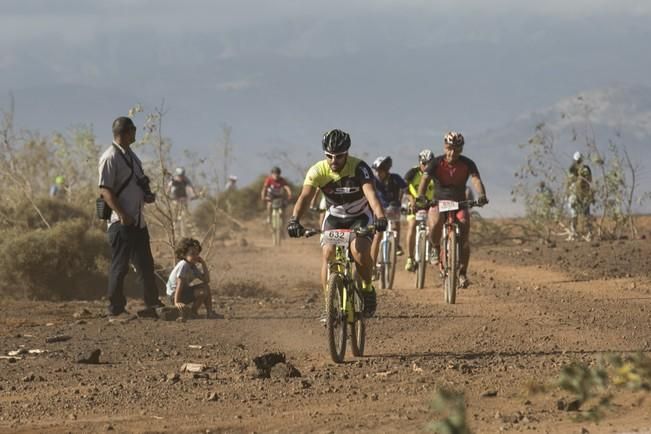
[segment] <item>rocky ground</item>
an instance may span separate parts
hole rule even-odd
[[[574,433],[651,432],[651,395],[645,392],[616,392],[611,410],[599,424],[573,421],[576,411],[568,411],[569,395],[556,389],[531,395],[531,384],[553,381],[563,366],[572,361],[594,362],[605,352],[651,352],[651,244],[648,239],[570,244],[560,240],[551,245],[524,241],[481,243],[472,258],[471,286],[460,292],[456,305],[444,305],[441,284],[430,271],[426,289],[414,289],[414,275],[398,271],[395,289],[380,291],[377,317],[369,321],[366,355],[336,366],[329,358],[324,330],[317,320],[322,301],[318,289],[319,248],[316,239],[288,241],[275,250],[266,234],[249,230],[246,243],[229,243],[209,260],[220,279],[214,306],[226,319],[181,322],[128,317],[112,321],[103,316],[105,302],[2,301],[0,323],[0,432],[421,432],[436,417],[429,405],[436,390],[443,387],[465,392],[468,423],[475,433],[518,432]],[[137,311],[139,302],[131,299],[128,309]]]

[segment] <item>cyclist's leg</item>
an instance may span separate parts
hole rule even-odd
[[[351,244],[351,253],[356,264],[356,268],[361,280],[361,290],[364,306],[364,315],[370,317],[374,315],[377,307],[376,292],[372,284],[372,268],[373,264],[371,254],[371,240],[367,237],[357,236]]]
[[[267,223],[270,224],[271,222],[272,210],[271,201],[268,197],[266,200],[267,218]]]
[[[351,245],[351,252],[356,265],[357,270],[363,283],[370,283],[372,279],[372,269],[374,262],[371,253],[371,242],[368,237],[356,236]]]
[[[408,254],[408,258],[414,258],[415,243],[416,223],[414,214],[410,214],[407,218],[407,234],[406,236],[407,240]]]
[[[437,206],[435,206],[430,208],[428,215],[428,226],[431,245],[436,249],[439,249],[443,225],[444,221],[440,218],[440,214]]]
[[[401,246],[400,236],[401,234],[401,224],[399,220],[394,223],[394,226],[393,226],[396,233],[396,244],[397,246]]]
[[[380,244],[382,237],[381,233],[377,232],[374,235],[371,248],[371,252],[373,264],[377,264]]]
[[[328,281],[328,262],[334,258],[335,250],[335,245],[322,245],[322,257],[321,276],[322,290],[325,298],[326,294]]]
[[[459,273],[462,276],[466,276],[470,255],[470,242],[469,238],[470,228],[470,215],[467,209],[464,209],[457,212],[457,218],[459,223],[460,233],[460,242],[461,248],[459,258],[460,258]]]

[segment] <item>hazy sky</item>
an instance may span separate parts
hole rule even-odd
[[[164,98],[169,108],[165,131],[177,148],[205,149],[219,137],[220,124],[229,123],[238,146],[234,171],[246,180],[265,170],[270,163],[261,154],[285,150],[304,160],[308,151],[318,155],[320,135],[335,126],[351,132],[354,150],[371,158],[379,154],[395,154],[403,173],[423,146],[439,147],[441,134],[450,129],[465,131],[470,144],[481,146],[481,132],[506,124],[517,117],[580,91],[623,84],[651,86],[651,1],[573,0],[526,1],[522,0],[424,1],[340,0],[328,1],[180,1],[0,0],[0,102],[4,103],[10,90],[15,94],[18,124],[46,132],[80,123],[92,123],[100,140],[108,142],[110,121],[137,102],[150,109]],[[501,168],[486,167],[484,174]]]

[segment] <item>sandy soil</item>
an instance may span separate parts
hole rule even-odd
[[[568,396],[558,391],[529,396],[528,385],[557,377],[560,367],[574,360],[592,362],[605,352],[651,351],[651,244],[648,240],[546,245],[530,242],[481,245],[475,249],[471,265],[471,286],[459,293],[456,306],[444,304],[442,286],[430,270],[426,289],[414,289],[414,274],[398,271],[395,290],[380,291],[377,317],[369,322],[365,358],[347,357],[347,362],[338,366],[330,361],[323,327],[317,320],[322,301],[318,288],[319,249],[316,240],[291,240],[274,250],[266,233],[250,231],[245,235],[248,243],[231,242],[209,261],[220,277],[221,294],[215,298],[215,308],[226,316],[224,320],[193,320],[183,323],[149,319],[110,322],[103,314],[105,302],[2,301],[0,355],[20,348],[46,351],[0,359],[0,432],[422,432],[434,416],[429,404],[436,388],[442,386],[464,391],[469,423],[474,432],[614,433],[651,431],[651,396],[642,392],[617,392],[613,408],[600,424],[574,422],[572,412],[557,409],[557,401]],[[270,379],[252,378],[252,358],[274,350],[285,354],[287,362],[300,370],[300,377],[287,378],[282,370],[274,370]],[[78,364],[77,358],[95,349],[101,349],[100,364]],[[208,369],[200,373],[181,372],[183,363],[204,363]],[[45,343],[47,336],[70,335],[66,342]],[[135,313],[140,301],[131,299],[128,308]]]

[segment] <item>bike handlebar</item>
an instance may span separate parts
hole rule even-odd
[[[480,207],[484,206],[476,200],[466,200],[464,201],[457,201],[460,209],[465,208],[469,209],[475,207]],[[415,204],[415,210],[421,210],[428,209],[437,205],[439,200],[434,200],[432,201],[428,201],[424,204]]]
[[[370,234],[375,232],[375,225],[366,225],[368,226],[354,228],[351,230],[357,235],[365,235]],[[314,228],[306,228],[303,237],[308,238],[318,234],[322,234],[324,232],[320,229]]]

